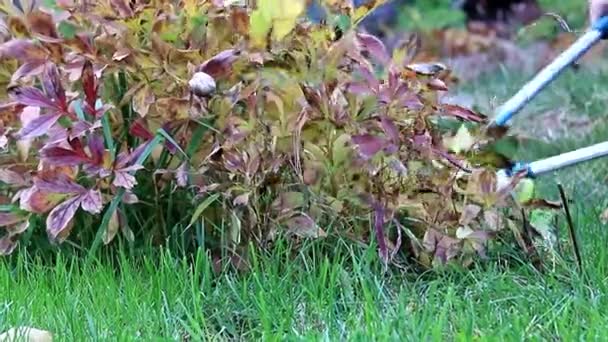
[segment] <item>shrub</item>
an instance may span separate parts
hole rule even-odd
[[[13,9],[3,18],[10,33],[0,48],[8,97],[2,109],[2,167],[0,177],[5,194],[0,223],[6,230],[0,243],[2,255],[12,253],[25,232],[38,226],[37,218],[46,217],[45,229],[51,242],[62,243],[76,232],[99,227],[92,249],[101,241],[108,245],[120,231],[127,240],[138,239],[163,243],[168,237],[165,217],[181,215],[173,221],[180,238],[237,255],[249,243],[264,244],[282,233],[302,238],[320,238],[330,233],[348,237],[367,244],[374,239],[385,262],[402,249],[426,265],[456,260],[470,264],[475,254],[484,255],[487,241],[510,228],[519,233],[518,212],[511,216],[512,199],[508,196],[516,181],[506,190],[497,190],[495,171],[507,159],[492,150],[494,140],[479,133],[487,117],[472,110],[438,103],[438,92],[447,91],[452,80],[442,64],[408,64],[414,53],[405,41],[390,55],[378,38],[350,30],[366,13],[332,0],[327,23],[314,25],[298,18],[304,9],[304,1],[259,0],[255,9],[224,1],[136,1],[114,0],[90,3],[50,2],[36,9]],[[145,223],[137,210],[148,210]],[[372,235],[362,222],[373,222]],[[154,228],[143,231],[144,223]]]

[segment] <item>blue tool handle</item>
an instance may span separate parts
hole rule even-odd
[[[520,112],[523,107],[539,94],[545,87],[559,76],[563,70],[577,60],[591,48],[601,40],[608,37],[608,16],[598,20],[587,33],[582,36],[573,44],[550,64],[542,70],[528,83],[522,88],[515,95],[499,108],[496,116],[491,124],[500,127],[506,126],[513,116]]]
[[[511,177],[525,170],[526,177],[533,178],[548,173],[556,171],[585,162],[608,156],[608,141],[600,143],[547,158],[528,163],[519,162],[510,169],[505,170],[507,176]]]

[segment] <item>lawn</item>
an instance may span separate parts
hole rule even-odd
[[[276,248],[270,255],[257,255],[252,272],[241,274],[226,272],[219,276],[213,274],[207,258],[201,253],[194,264],[167,255],[145,258],[122,257],[117,260],[84,265],[82,261],[58,257],[51,262],[21,255],[0,264],[0,325],[2,329],[17,325],[29,325],[52,331],[58,340],[199,340],[253,339],[276,340],[397,340],[467,340],[526,339],[598,340],[608,327],[608,280],[608,237],[598,217],[604,205],[606,162],[598,161],[544,177],[540,182],[545,191],[555,191],[556,180],[563,182],[574,201],[572,209],[582,248],[585,274],[581,277],[565,243],[564,260],[558,260],[542,274],[523,261],[502,265],[496,263],[480,264],[473,271],[443,270],[418,277],[396,270],[382,272],[374,249],[362,249],[337,241],[313,242],[302,249],[294,260],[285,246]],[[605,139],[608,130],[603,120],[607,115],[602,104],[608,93],[604,86],[608,73],[603,68],[587,68],[568,72],[527,109],[517,121],[523,127],[536,120],[535,116],[556,109],[566,109],[570,116],[588,117],[594,122],[590,131],[582,138],[565,133],[547,140],[546,144],[529,144],[521,153],[525,157],[544,156]],[[491,97],[506,99],[529,76],[505,72],[488,75],[459,89],[473,96],[482,109]],[[335,251],[330,257],[320,256],[329,246]],[[566,242],[567,232],[563,226],[559,236]]]
[[[363,248],[332,238],[307,243],[294,254],[287,244],[281,242],[269,253],[256,252],[250,272],[237,273],[228,270],[219,274],[213,273],[210,260],[202,252],[190,260],[155,251],[134,257],[127,252],[116,257],[104,256],[92,264],[60,254],[49,259],[22,253],[0,261],[0,332],[14,326],[27,325],[51,331],[57,341],[121,340],[166,340],[170,341],[211,340],[356,340],[425,340],[483,341],[506,340],[602,340],[608,325],[608,236],[599,216],[608,205],[605,194],[608,189],[608,162],[600,160],[546,176],[539,180],[539,191],[556,198],[556,183],[563,183],[573,203],[571,208],[581,247],[584,272],[580,272],[573,260],[564,219],[560,220],[561,256],[549,262],[542,273],[508,251],[495,251],[488,262],[478,264],[472,270],[446,269],[419,275],[399,269],[386,270],[380,265],[375,247]],[[515,129],[529,137],[518,154],[523,160],[544,157],[605,140],[608,136],[606,101],[608,97],[608,62],[583,67],[577,71],[569,70],[517,117]],[[476,106],[487,113],[514,93],[532,75],[502,68],[459,87],[456,91],[472,98]]]

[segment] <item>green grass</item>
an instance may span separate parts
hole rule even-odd
[[[28,325],[50,330],[61,341],[108,340],[180,340],[186,336],[196,340],[224,340],[233,339],[256,340],[442,340],[471,341],[539,339],[598,340],[608,326],[607,269],[607,255],[603,248],[608,240],[591,216],[577,210],[577,217],[583,234],[586,278],[578,276],[574,269],[559,267],[561,271],[542,275],[526,264],[515,263],[509,268],[487,265],[468,272],[449,270],[427,274],[416,279],[398,272],[381,272],[374,251],[354,251],[341,244],[330,258],[320,257],[321,245],[309,244],[289,263],[287,249],[279,247],[271,255],[259,255],[254,259],[252,272],[239,275],[229,272],[214,277],[205,255],[199,255],[194,264],[165,255],[155,261],[151,259],[129,260],[122,258],[114,263],[107,262],[86,267],[80,261],[57,258],[52,266],[40,260],[28,260],[23,254],[9,263],[0,263],[0,327]]]
[[[556,197],[556,182],[563,182],[574,203],[572,209],[582,249],[585,274],[580,275],[573,260],[562,218],[560,228],[564,256],[542,274],[524,262],[512,262],[507,266],[494,262],[479,265],[471,271],[447,270],[432,272],[417,277],[395,269],[385,272],[379,264],[375,249],[363,250],[338,241],[308,243],[294,258],[285,244],[268,254],[256,254],[251,272],[238,274],[227,271],[219,275],[212,273],[209,258],[200,253],[193,262],[165,254],[133,257],[121,256],[116,260],[89,264],[60,254],[49,260],[22,254],[0,261],[0,332],[21,324],[52,331],[57,341],[121,340],[287,340],[356,340],[490,341],[503,340],[603,340],[608,326],[608,234],[598,215],[608,204],[607,161],[600,160],[539,178],[541,192]],[[608,67],[600,65],[567,72],[516,118],[516,129],[532,137],[543,137],[543,142],[533,141],[525,144],[519,155],[528,161],[608,139],[608,110],[605,105],[608,98]],[[480,109],[487,113],[516,92],[530,77],[511,70],[502,70],[487,75],[457,90],[473,96]],[[546,136],[548,127],[537,118],[556,109],[563,110],[570,117],[582,117],[590,122],[587,128],[569,127],[553,136]],[[494,261],[502,255],[493,254]]]

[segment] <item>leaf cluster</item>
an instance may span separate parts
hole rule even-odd
[[[179,226],[185,232],[195,227],[209,235],[218,234],[214,247],[235,253],[252,241],[262,246],[283,233],[302,238],[321,238],[333,233],[367,244],[374,240],[385,263],[403,250],[426,266],[455,260],[469,265],[476,255],[485,256],[487,243],[505,231],[519,231],[517,204],[510,195],[518,179],[499,189],[495,171],[510,161],[498,151],[495,139],[484,135],[485,116],[470,109],[439,103],[439,94],[448,91],[453,79],[446,67],[438,63],[412,64],[413,42],[402,41],[391,54],[378,38],[355,30],[359,21],[383,1],[355,9],[345,1],[325,1],[329,15],[324,23],[312,24],[303,18],[306,1],[260,0],[253,6],[237,1],[104,0],[93,2],[49,1],[29,7],[4,1],[2,23],[6,29],[0,49],[2,83],[7,87],[0,128],[2,202],[0,253],[10,255],[36,218],[44,218],[48,239],[61,244],[78,228],[76,216],[89,216],[100,225],[96,237],[108,245],[120,232],[129,241],[135,238],[129,212],[150,203],[166,205],[159,197],[178,195],[193,212]]]

